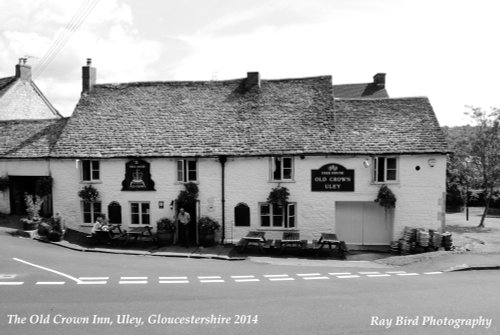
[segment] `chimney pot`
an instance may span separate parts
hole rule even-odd
[[[92,67],[91,66],[92,60],[91,58],[87,58],[87,65],[82,67],[82,94],[86,94],[90,93],[93,89],[93,87],[96,83],[96,68]]]
[[[247,77],[245,83],[245,88],[248,90],[254,87],[260,88],[261,85],[260,76],[259,72],[247,72]]]
[[[373,78],[373,82],[377,87],[381,88],[385,88],[385,80],[386,74],[384,73],[377,73]]]

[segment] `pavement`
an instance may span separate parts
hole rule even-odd
[[[24,231],[11,222],[7,223],[0,217],[0,234],[7,234],[20,237],[30,238],[43,243],[49,243],[55,246],[83,252],[108,253],[136,255],[144,255],[160,257],[173,257],[222,260],[227,261],[236,261],[249,260],[253,262],[281,265],[322,266],[342,268],[362,268],[366,269],[395,268],[413,271],[456,271],[490,269],[500,269],[500,252],[472,252],[461,249],[452,251],[439,251],[403,256],[394,256],[387,252],[361,251],[348,251],[345,260],[340,258],[336,253],[329,250],[322,250],[320,254],[289,251],[282,253],[275,250],[261,254],[257,248],[248,248],[243,253],[239,253],[234,245],[217,245],[210,247],[202,247],[194,246],[187,248],[179,246],[158,247],[152,243],[134,242],[121,247],[113,246],[95,246],[84,234],[74,231],[68,230],[64,240],[60,242],[51,242],[40,236],[34,231]]]

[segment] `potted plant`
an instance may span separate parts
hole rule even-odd
[[[220,224],[216,221],[210,217],[204,216],[199,219],[198,224],[199,238],[199,242],[203,247],[211,246],[215,244],[215,232],[220,229]]]
[[[157,241],[160,246],[167,246],[173,244],[174,236],[174,234],[176,230],[176,226],[174,222],[168,218],[163,218],[157,221]]]
[[[26,206],[26,211],[29,217],[21,219],[23,223],[23,230],[35,230],[40,222],[41,221],[40,214],[41,207],[44,201],[37,195],[34,196],[27,193],[25,193],[24,198]]]
[[[280,206],[281,206],[285,205],[288,201],[289,195],[290,195],[289,190],[285,187],[278,186],[274,188],[273,188],[270,193],[267,199],[267,202],[272,204],[276,204]]]
[[[393,192],[384,184],[380,188],[378,192],[377,197],[374,201],[379,203],[381,207],[382,206],[385,207],[386,211],[392,208],[395,208],[396,200],[396,198]]]
[[[97,189],[95,189],[92,185],[88,185],[86,186],[78,192],[79,197],[83,200],[88,202],[92,202],[96,201],[99,197],[99,193]]]

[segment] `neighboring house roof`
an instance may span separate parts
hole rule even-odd
[[[50,156],[50,152],[59,137],[60,133],[67,121],[67,118],[61,118],[57,119],[25,120],[0,121],[0,159],[14,159],[46,158]]]
[[[347,84],[333,85],[334,97],[337,98],[350,98],[354,99],[363,98],[388,98],[389,96],[387,91],[385,87],[382,87],[374,83],[363,83],[359,84]]]
[[[414,97],[410,98],[368,99],[335,99],[336,127],[338,150],[344,153],[368,154],[427,153],[446,153],[451,152],[428,98],[424,97]]]
[[[0,78],[0,120],[33,119],[50,119],[62,117],[31,79],[31,70],[30,66],[18,64],[16,67],[16,75],[12,77]]]
[[[274,80],[262,80],[260,88],[245,89],[245,79],[222,81],[176,82],[154,82],[95,85],[91,93],[83,95],[54,148],[52,156],[64,158],[163,157],[210,157],[220,155],[243,156],[322,154],[389,153],[445,153],[449,151],[430,104],[426,98],[338,100],[333,98],[330,76],[309,78]]]

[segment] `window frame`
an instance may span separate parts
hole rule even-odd
[[[92,225],[96,222],[96,218],[101,215],[103,214],[102,211],[102,202],[100,201],[89,202],[87,201],[81,201],[81,205],[82,221],[84,225]],[[85,218],[87,213],[90,214],[91,220],[91,222],[86,222]],[[89,212],[85,211],[85,207],[86,203],[90,205],[90,210]],[[96,211],[95,207],[98,203],[100,207],[100,211]]]
[[[178,159],[180,160],[176,160],[176,180],[179,184],[180,183],[198,182],[198,161],[195,159]],[[195,179],[191,179],[190,177],[190,173],[192,173],[193,171],[195,175]],[[188,165],[194,163],[194,170]]]
[[[151,203],[148,201],[130,201],[129,203],[130,215],[130,225],[135,227],[146,226],[151,225]],[[138,211],[137,213],[133,212],[133,208],[132,207],[134,204],[138,204]],[[143,205],[147,205],[148,206],[147,213],[143,213]],[[137,214],[139,219],[137,223],[134,222],[134,214]],[[144,223],[144,217],[146,214],[148,218],[147,223]]]
[[[99,160],[85,159],[81,161],[80,168],[80,180],[83,182],[87,183],[96,182],[100,182],[101,180],[100,175],[101,177],[101,165]],[[97,178],[93,178],[95,173],[97,173]],[[86,167],[86,162],[88,162],[88,167]],[[88,179],[86,179],[86,175],[88,175]],[[87,173],[84,171],[88,169]],[[97,165],[97,167],[94,166]]]
[[[399,158],[395,156],[378,156],[373,159],[374,162],[373,167],[373,183],[378,184],[387,183],[391,184],[392,183],[399,183]],[[379,180],[379,167],[380,163],[378,162],[383,158],[383,177],[382,175],[383,180]],[[395,168],[388,168],[388,159],[393,159],[395,164]],[[394,171],[394,179],[388,180],[388,171]]]
[[[270,158],[270,181],[275,182],[295,182],[295,161],[294,156],[274,156]],[[277,169],[276,165],[277,160],[281,160],[279,171],[279,178],[275,178],[275,173]],[[285,174],[285,170],[290,170],[290,178],[284,178]],[[287,159],[291,160],[290,161],[290,167],[285,167],[284,161]]]
[[[261,202],[258,204],[259,212],[259,224],[261,229],[273,229],[280,230],[287,229],[293,230],[297,229],[297,202],[290,202],[286,204],[286,208],[282,208],[281,215],[275,214],[275,208],[280,207],[276,204],[271,204],[267,202]],[[262,209],[264,206],[268,206],[268,214],[262,215]],[[268,217],[269,225],[263,225],[263,217]],[[280,216],[282,217],[281,222],[279,225],[275,222],[275,218]],[[293,215],[290,214],[293,206]],[[293,223],[291,225],[291,218],[293,219]]]

